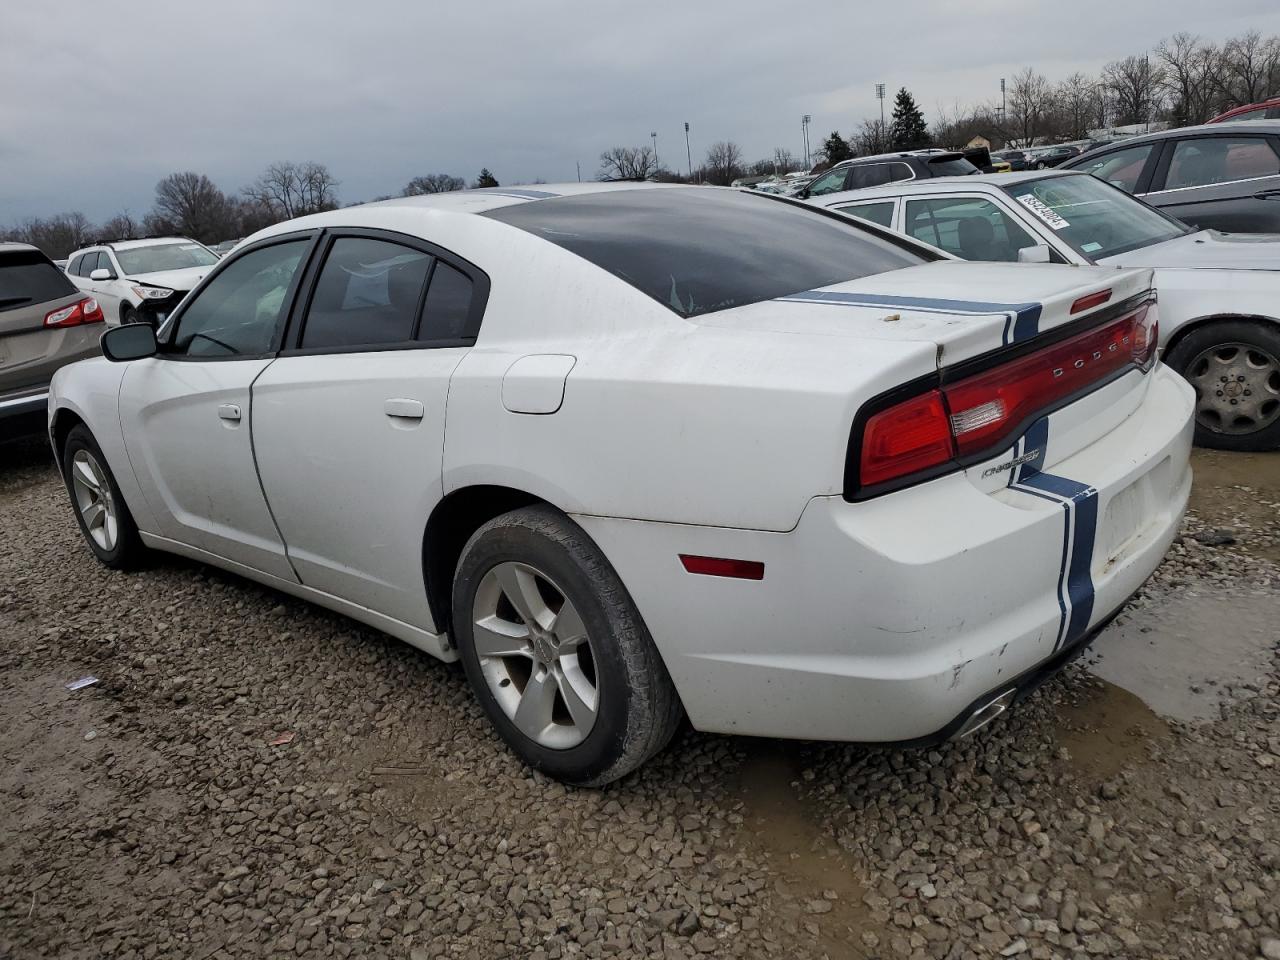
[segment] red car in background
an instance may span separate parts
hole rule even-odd
[[[1258,103],[1243,105],[1228,110],[1208,121],[1208,123],[1221,123],[1251,120],[1280,119],[1280,97],[1274,97]]]

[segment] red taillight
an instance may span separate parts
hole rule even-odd
[[[681,554],[680,559],[686,571],[695,574],[753,580],[762,580],[764,575],[764,562]]]
[[[957,459],[973,458],[1008,445],[1037,415],[1128,367],[1149,368],[1154,358],[1157,339],[1155,316],[1148,302],[1120,318],[1014,360],[942,386],[878,412],[866,420],[860,454],[858,485],[862,489],[908,478]]]
[[[87,298],[69,306],[48,313],[44,319],[44,326],[58,328],[67,327],[105,321],[105,317],[96,299]]]

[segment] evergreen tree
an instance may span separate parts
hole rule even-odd
[[[894,103],[890,133],[890,139],[893,150],[912,150],[930,146],[931,140],[924,118],[913,97],[905,87],[897,92]]]
[[[824,141],[821,149],[826,162],[832,166],[844,160],[852,158],[854,154],[846,140],[837,131],[833,131]]]
[[[500,186],[499,182],[487,168],[482,168],[476,181],[473,185],[473,188],[488,188]]]

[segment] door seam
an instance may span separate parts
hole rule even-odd
[[[256,450],[256,440],[253,423],[256,407],[253,394],[256,382],[279,358],[272,358],[249,383],[249,420],[248,425],[251,456],[260,491],[278,537],[282,545],[285,559],[298,583],[305,586],[305,584],[293,563],[286,540],[276,518],[261,476]]]

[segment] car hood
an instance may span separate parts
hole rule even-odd
[[[1122,254],[1097,260],[1100,264],[1132,267],[1143,266],[1218,269],[1280,270],[1280,234],[1248,234],[1226,233],[1214,230],[1202,230]]]
[[[206,276],[213,266],[190,268],[178,270],[161,271],[149,273],[129,273],[129,280],[145,284],[171,288],[176,290],[189,291]]]

